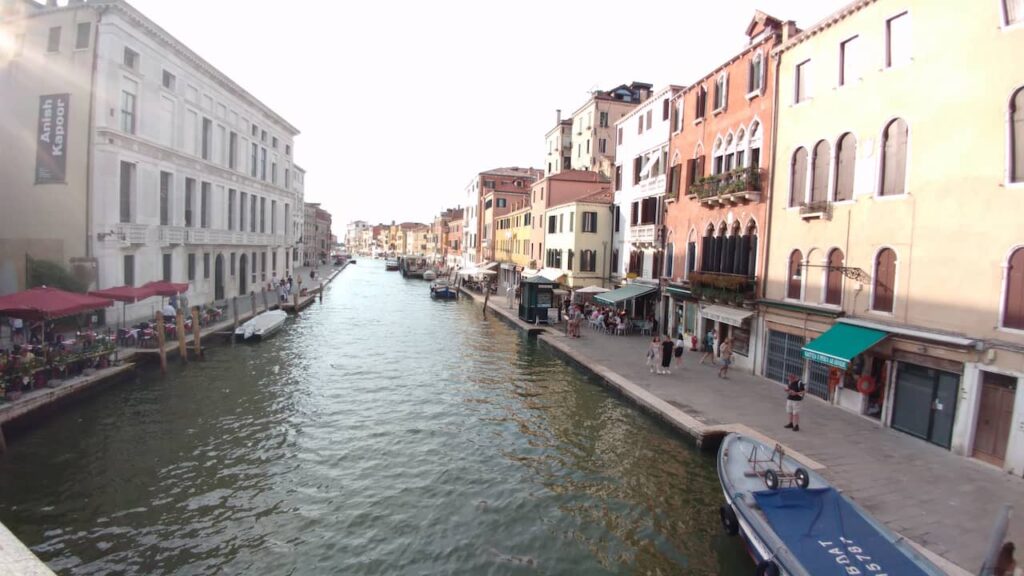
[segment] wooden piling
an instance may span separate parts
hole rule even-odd
[[[201,327],[199,321],[200,310],[198,306],[192,307],[193,343],[194,355],[197,359],[201,357]]]
[[[6,441],[3,430],[2,426],[0,426],[0,454],[6,453],[7,449]]]
[[[188,357],[186,339],[186,333],[184,327],[184,315],[183,311],[180,307],[176,312],[176,333],[178,340],[179,353],[181,361],[187,363]]]
[[[159,354],[160,365],[162,374],[166,374],[167,370],[167,362],[165,345],[164,326],[164,322],[163,315],[161,310],[157,310],[155,316],[156,332],[156,336]]]
[[[232,298],[232,302],[233,326],[231,340],[232,345],[234,345],[236,339],[234,334],[238,327],[239,323],[238,311],[237,300],[237,296]]]
[[[324,285],[322,281],[320,282],[319,293],[319,303],[322,304],[323,300],[323,295]]]

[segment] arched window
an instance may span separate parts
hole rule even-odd
[[[689,273],[696,270],[696,256],[697,252],[696,237],[696,232],[692,229],[687,241],[686,256],[686,266],[684,272],[684,278],[689,278]]]
[[[748,83],[748,93],[754,93],[762,91],[763,81],[763,73],[764,67],[762,54],[758,51],[750,61]]]
[[[741,227],[739,221],[734,221],[731,228],[731,232],[725,241],[725,248],[723,256],[723,265],[722,272],[732,274],[740,274],[739,268],[742,260],[741,249]]]
[[[873,289],[872,310],[886,312],[894,312],[894,294],[896,271],[896,255],[893,250],[886,248],[878,252],[875,261],[875,268]]]
[[[853,196],[853,191],[856,151],[856,137],[851,133],[846,133],[838,139],[836,157],[837,155],[835,186],[835,201],[851,200]]]
[[[745,254],[746,267],[743,273],[749,276],[755,276],[757,273],[757,244],[758,240],[756,223],[751,219],[747,227],[743,242],[743,247]]]
[[[1015,94],[1011,102],[1011,161],[1012,163],[1010,173],[1011,182],[1024,182],[1024,88],[1019,88]]]
[[[795,250],[791,253],[788,265],[787,298],[799,300],[801,296],[802,264],[802,254],[799,250]]]
[[[746,131],[742,128],[737,132],[736,139],[735,168],[739,169],[744,167],[747,159],[746,152],[748,145],[746,141]]]
[[[715,141],[712,154],[713,158],[712,174],[715,175],[720,174],[724,172],[724,140],[719,136]]]
[[[754,168],[759,168],[760,164],[760,156],[762,140],[759,121],[755,120],[751,123],[748,135],[749,158],[748,165]]]
[[[829,171],[831,149],[828,141],[822,140],[816,144],[814,151],[811,194],[811,202],[822,202],[827,201],[828,197]]]
[[[826,284],[825,303],[840,306],[842,303],[842,287],[843,277],[842,270],[844,259],[844,254],[840,249],[836,248],[829,253],[826,271]]]
[[[713,255],[714,238],[715,229],[713,224],[709,224],[702,239],[701,254],[701,272],[713,272],[713,265],[714,260]]]
[[[730,260],[727,248],[727,227],[725,222],[721,222],[717,236],[715,239],[714,246],[716,265],[714,272],[728,273]]]
[[[674,266],[674,243],[668,243],[666,248],[665,263],[665,269],[664,276],[670,278],[673,276]]]
[[[884,133],[881,188],[880,195],[886,196],[905,194],[908,127],[902,119],[898,118],[889,123]]]
[[[805,201],[806,195],[807,153],[806,149],[800,147],[794,153],[791,164],[791,186],[789,207],[794,207],[799,206]]]
[[[1003,327],[1024,330],[1024,248],[1017,248],[1010,256],[1006,273],[1005,299],[1002,322]]]

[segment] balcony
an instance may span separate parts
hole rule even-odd
[[[800,204],[800,215],[802,219],[807,220],[817,219],[830,220],[832,215],[832,203],[828,201],[817,201]]]
[[[140,245],[144,245],[148,243],[150,227],[142,224],[122,223],[118,223],[115,229],[117,239],[123,244]]]
[[[690,272],[688,278],[692,294],[699,299],[712,301],[735,305],[741,305],[746,302],[756,299],[757,285],[757,278],[753,276],[707,272]]]
[[[697,198],[701,204],[713,207],[759,201],[762,188],[762,170],[754,167],[747,167],[720,174],[704,177],[698,182],[690,185],[687,192]]]
[[[653,244],[656,239],[657,233],[655,224],[650,224],[646,225],[630,226],[630,242],[637,244]]]

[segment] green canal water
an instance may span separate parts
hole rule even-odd
[[[479,306],[467,302],[431,302],[426,283],[384,271],[382,263],[364,260],[342,272],[323,299],[265,344],[210,348],[206,362],[173,368],[165,379],[151,372],[88,397],[14,439],[0,462],[0,519],[59,574],[198,575],[583,574],[751,574],[753,568],[739,540],[722,535],[716,514],[721,498],[712,458],[693,451],[687,443],[496,318],[483,319]]]

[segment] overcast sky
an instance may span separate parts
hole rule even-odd
[[[295,149],[295,161],[307,171],[305,201],[321,201],[333,215],[335,233],[342,237],[347,221],[428,221],[443,208],[464,203],[463,188],[477,172],[500,166],[543,166],[545,133],[554,126],[556,108],[567,115],[586,101],[589,91],[635,81],[653,83],[656,90],[669,83],[687,85],[745,46],[744,31],[756,8],[805,28],[846,4],[849,0],[720,0],[716,2],[632,2],[596,0],[545,0],[436,2],[387,0],[354,3],[319,0],[129,0],[132,4],[301,130]]]

